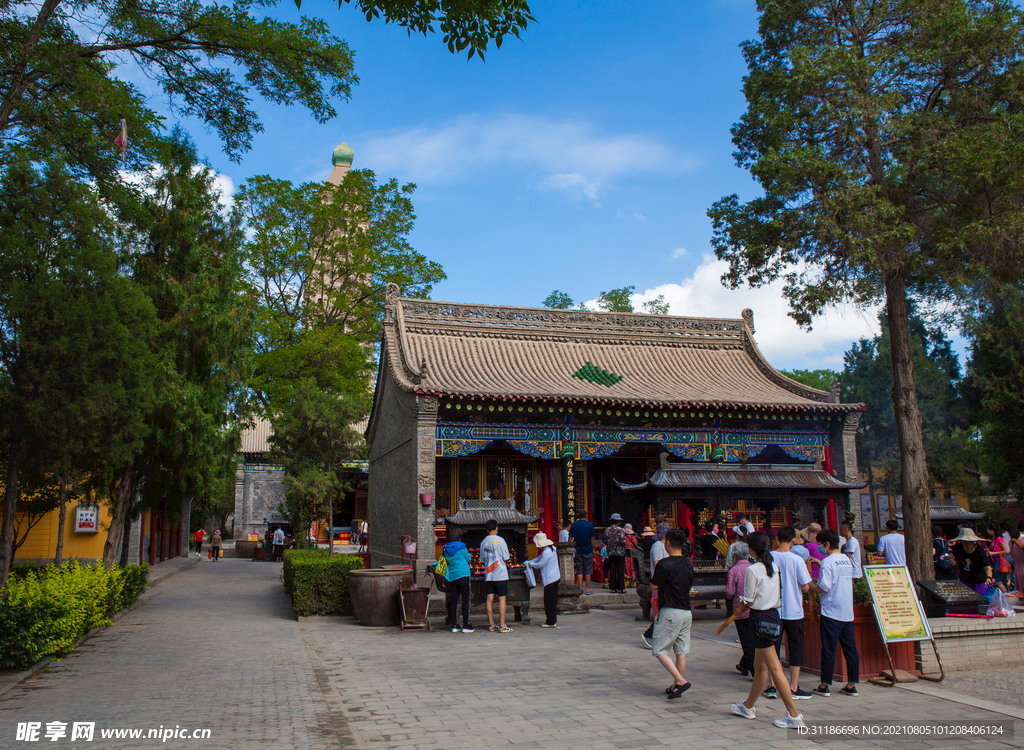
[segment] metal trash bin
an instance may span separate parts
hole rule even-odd
[[[402,588],[398,594],[401,616],[400,626],[403,630],[409,628],[422,628],[429,629],[429,622],[426,615],[429,603],[430,586],[426,588]]]

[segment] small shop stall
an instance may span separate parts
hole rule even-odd
[[[446,536],[448,528],[457,527],[463,531],[462,541],[467,545],[472,559],[471,568],[471,600],[473,604],[482,604],[486,601],[484,570],[479,558],[480,543],[488,533],[485,527],[487,521],[492,519],[498,522],[498,535],[504,539],[510,551],[508,605],[514,608],[515,620],[528,624],[530,620],[530,589],[526,583],[523,562],[528,556],[529,526],[537,521],[537,516],[526,515],[515,509],[515,499],[502,500],[486,497],[479,499],[461,498],[457,512],[445,518]]]

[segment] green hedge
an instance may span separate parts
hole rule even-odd
[[[289,550],[284,552],[283,576],[285,589],[291,598],[294,609],[298,616],[352,614],[352,607],[348,592],[349,570],[364,568],[362,558],[349,555],[336,555],[331,558],[326,550]]]
[[[92,628],[109,623],[113,614],[131,605],[147,587],[149,574],[148,565],[117,568],[108,571],[102,566],[81,565],[70,560],[59,567],[38,568],[9,579],[6,591],[0,603],[0,669],[25,669],[44,657],[56,657],[70,652],[81,638]]]

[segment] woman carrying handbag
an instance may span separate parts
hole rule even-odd
[[[772,560],[769,535],[757,531],[746,538],[751,556],[756,560],[744,572],[744,591],[741,601],[749,610],[755,650],[754,676],[749,695],[745,701],[731,705],[730,710],[741,717],[752,720],[756,718],[755,703],[765,687],[769,673],[788,712],[784,717],[774,720],[774,725],[783,728],[797,728],[805,726],[802,715],[797,711],[786,675],[779,660],[774,644],[781,637],[782,627],[779,611],[782,603],[780,573],[778,565]]]

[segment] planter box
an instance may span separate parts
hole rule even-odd
[[[884,645],[876,623],[871,605],[854,605],[854,637],[860,661],[860,681],[879,676],[890,668],[886,657]],[[803,671],[821,675],[821,640],[819,607],[815,605],[813,612],[805,601],[804,605],[805,623],[804,661]],[[889,644],[889,652],[896,669],[919,674],[914,641]],[[847,665],[838,644],[833,682],[838,683],[848,681]]]

